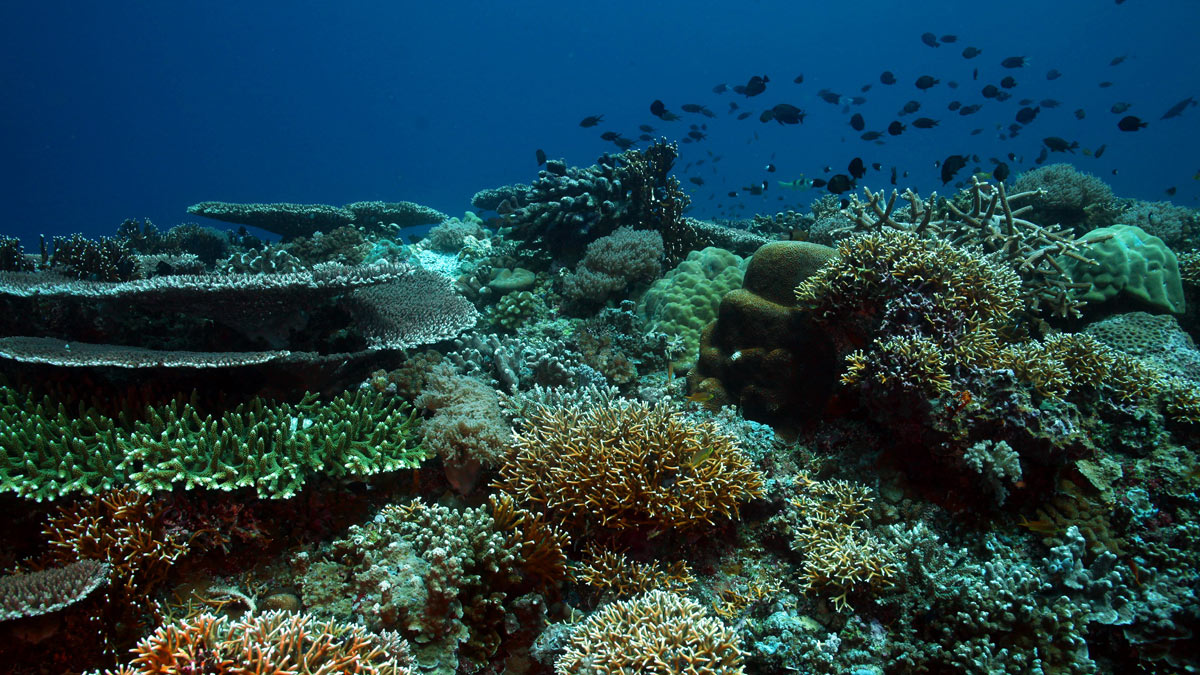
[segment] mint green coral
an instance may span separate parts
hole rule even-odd
[[[646,328],[682,338],[686,351],[673,363],[677,367],[690,367],[697,358],[701,333],[707,324],[716,319],[718,306],[724,294],[740,287],[748,261],[722,248],[709,247],[699,251],[692,251],[685,260],[650,287],[641,300],[639,310],[647,320]]]
[[[148,410],[142,420],[127,424],[89,409],[70,414],[65,408],[6,387],[0,389],[0,490],[40,501],[78,492],[87,494],[127,485],[145,492],[169,490],[179,483],[188,488],[224,490],[252,487],[264,498],[287,498],[296,494],[314,473],[336,478],[369,476],[376,473],[416,467],[429,453],[414,440],[415,418],[405,405],[391,396],[367,391],[346,392],[324,404],[312,393],[296,404],[268,404],[259,398],[216,417],[201,417],[190,403],[177,402]]]
[[[1084,255],[1099,265],[1072,260],[1068,271],[1074,281],[1091,284],[1091,288],[1080,296],[1091,302],[1102,302],[1121,294],[1133,297],[1155,308],[1177,314],[1184,313],[1185,303],[1178,261],[1175,255],[1160,238],[1149,234],[1137,226],[1120,224],[1093,230],[1084,237],[1093,240],[1098,236],[1111,235],[1107,240],[1092,244],[1083,251]]]

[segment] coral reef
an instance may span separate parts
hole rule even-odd
[[[1081,296],[1086,300],[1097,303],[1109,300],[1117,296],[1131,299],[1158,310],[1180,314],[1186,309],[1178,262],[1174,253],[1157,237],[1148,234],[1136,226],[1115,225],[1090,231],[1087,236],[1093,242],[1082,252],[1086,260],[1073,260],[1068,262],[1068,271],[1074,281],[1088,285],[1088,290]]]
[[[1059,226],[1078,233],[1112,225],[1116,222],[1121,211],[1111,188],[1096,176],[1078,170],[1070,164],[1058,163],[1043,166],[1021,174],[1013,181],[1012,190],[1016,192],[1031,192],[1036,194],[1032,198],[1029,219],[1048,227]]]
[[[662,235],[657,232],[621,227],[611,234],[600,237],[588,244],[586,253],[574,272],[563,280],[563,293],[570,299],[601,304],[614,295],[628,290],[631,285],[656,279],[661,273],[661,260],[664,252]]]
[[[58,567],[21,574],[11,574],[0,577],[0,622],[16,618],[36,616],[56,611],[80,601],[101,585],[107,582],[109,570],[107,563],[86,559]]]
[[[105,675],[167,675],[177,673],[253,673],[265,675],[282,675],[301,672],[316,675],[333,675],[339,673],[360,673],[364,675],[408,675],[414,672],[406,641],[391,632],[372,633],[358,626],[330,621],[322,622],[308,615],[282,611],[272,611],[231,622],[227,617],[206,613],[160,626],[133,649],[134,657],[128,665],[107,671]]]
[[[271,203],[233,203],[210,201],[188,206],[189,213],[220,221],[258,228],[280,235],[286,240],[302,237],[311,237],[318,232],[330,232],[349,225],[355,225],[367,233],[393,235],[401,228],[440,223],[448,217],[432,208],[409,202],[383,202],[373,201],[357,202],[340,207],[319,204]]]
[[[609,604],[590,616],[572,630],[566,651],[555,663],[555,674],[560,675],[599,672],[627,675],[643,674],[664,675],[689,672],[731,675],[743,673],[739,639],[733,630],[706,614],[700,605],[687,597],[664,591],[651,591],[632,599]]]
[[[739,450],[734,439],[719,433],[712,425],[690,423],[666,403],[653,406],[634,401],[612,400],[605,404],[556,408],[538,407],[530,412],[523,427],[513,438],[500,471],[498,486],[521,503],[543,506],[551,519],[563,523],[572,531],[648,528],[685,529],[738,515],[740,503],[762,495],[762,479]]]

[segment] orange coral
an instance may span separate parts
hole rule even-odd
[[[677,561],[665,567],[631,560],[621,552],[612,551],[590,546],[585,551],[583,560],[572,568],[572,579],[603,591],[612,591],[616,596],[621,597],[656,589],[678,591],[696,581],[685,561]]]
[[[185,673],[227,673],[231,675],[334,675],[342,673],[357,673],[363,675],[406,675],[412,672],[407,643],[393,633],[373,634],[358,626],[333,622],[319,622],[308,615],[276,611],[252,617],[230,624],[227,617],[205,614],[162,626],[138,644],[132,662],[107,675],[173,675]]]
[[[579,530],[600,527],[618,530],[643,526],[684,529],[722,517],[737,517],[739,503],[763,495],[762,477],[739,450],[734,439],[720,432],[713,424],[692,422],[668,404],[649,405],[640,402],[618,400],[590,405],[575,404],[554,408],[540,404],[531,412],[521,433],[515,434],[501,470],[497,486],[523,503],[544,504],[550,517]]]

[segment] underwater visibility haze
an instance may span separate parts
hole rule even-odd
[[[4,224],[0,232],[0,640],[0,661],[10,673],[404,673],[619,674],[1200,673],[1200,349],[1200,78],[1194,48],[1200,5],[1192,0],[1066,0],[1059,2],[534,2],[13,3],[0,10]]]

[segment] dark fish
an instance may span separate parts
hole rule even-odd
[[[600,138],[606,141],[614,141],[621,136],[619,133],[614,131],[606,131],[601,134]]]
[[[1174,186],[1173,186],[1166,188],[1165,193],[1169,196],[1173,196],[1176,194],[1177,190],[1178,189]]]
[[[984,130],[981,128],[976,128],[971,131],[969,135],[979,135]]]
[[[854,188],[856,183],[848,176],[844,174],[836,174],[829,179],[826,186],[827,190],[834,194],[841,194]]]
[[[704,184],[704,180],[700,177],[694,176],[687,179],[692,183],[696,185],[700,186]]]
[[[657,117],[669,121],[673,119],[678,119],[678,117],[666,110],[665,105],[662,101],[655,99],[650,106],[650,112]]]
[[[899,113],[900,115],[909,114],[913,113],[920,109],[921,105],[920,103],[914,100],[910,100],[904,105]]]
[[[1050,69],[1046,74],[1046,80],[1053,80],[1057,79],[1062,76],[1061,72],[1055,69]]]
[[[603,119],[604,115],[586,116],[581,122],[580,120],[579,126],[584,128],[593,127],[599,124]]]
[[[1005,181],[1010,174],[1010,168],[1005,162],[998,162],[992,172],[993,177],[997,180],[1001,182]]]
[[[948,106],[948,110],[953,111],[957,110],[963,106],[960,101],[955,100],[951,102]]]
[[[1080,120],[1085,119],[1086,113],[1084,109],[1080,108],[1074,111],[1075,118]]]
[[[948,34],[940,37],[940,41],[945,44],[954,43],[957,41],[957,36],[952,34]]]
[[[1034,100],[1029,98],[1019,99],[1019,105],[1024,106],[1028,106],[1033,104]]]
[[[867,141],[872,141],[876,140],[882,136],[882,133],[878,131],[869,131],[864,133],[860,137],[861,139]]]
[[[889,85],[895,84],[897,80],[894,75],[891,71],[884,71],[880,76],[880,81],[882,84]]]
[[[962,155],[951,155],[941,162],[941,178],[944,185],[949,183],[954,177],[957,172],[966,166],[967,162],[967,157]]]
[[[882,169],[882,164],[878,162],[875,162],[871,164],[871,165],[874,170],[879,171]]]
[[[856,156],[848,165],[848,171],[850,175],[856,179],[861,179],[865,174],[866,169],[862,159]]]
[[[547,158],[545,152],[540,148],[536,150],[535,155],[537,162],[538,167],[546,163]]]
[[[799,84],[803,83],[804,79],[804,75],[802,74],[798,74],[793,80],[794,83]]]
[[[986,98],[995,98],[998,94],[1000,92],[999,88],[992,84],[988,84],[981,91],[982,95]]]
[[[1006,89],[1014,88],[1018,84],[1014,77],[1010,76],[1006,76],[1000,81],[1000,86]]]
[[[692,130],[688,131],[687,136],[697,141],[702,140],[707,137],[705,134],[698,130]]]
[[[861,92],[865,93],[871,89],[872,85],[872,84],[868,83],[868,84],[863,85],[860,89]]]
[[[820,188],[826,186],[828,182],[823,179],[818,178],[816,179],[812,179],[811,182],[812,187],[816,188]]]
[[[912,120],[912,126],[923,129],[928,129],[938,125],[938,121],[930,118],[923,117]]]
[[[698,104],[690,103],[686,103],[681,105],[681,109],[686,112],[693,113],[699,113],[705,107]]]
[[[725,83],[722,83],[717,85],[712,88],[713,93],[718,94],[723,93],[729,89]]]
[[[640,134],[638,138],[642,141],[645,142],[649,142],[653,140],[653,137],[649,134]]]
[[[951,80],[947,82],[947,86],[952,89],[957,89],[959,85],[960,84],[956,81]]]
[[[1175,104],[1163,114],[1163,116],[1159,119],[1166,119],[1180,116],[1187,107],[1192,106],[1196,106],[1197,103],[1191,96]]]
[[[972,80],[977,82],[978,78],[978,68],[974,68],[972,72]]]
[[[1125,61],[1127,57],[1126,55],[1121,55],[1116,57],[1115,57],[1110,61],[1109,65],[1114,66],[1118,65]]]
[[[850,120],[850,125],[854,130],[858,131],[862,131],[865,127],[865,122],[863,117],[860,113],[855,113]]]
[[[773,119],[780,124],[801,124],[807,114],[801,109],[795,106],[785,103],[781,103],[774,106],[770,109],[763,111],[759,119],[764,123]]]
[[[631,139],[623,137],[619,137],[612,142],[623,150],[627,150],[633,147],[636,143]]]
[[[1120,130],[1129,132],[1138,130],[1147,126],[1147,124],[1135,116],[1126,116],[1119,121],[1117,126]]]
[[[743,92],[745,96],[750,97],[756,96],[764,92],[769,81],[769,77],[765,76],[752,76],[745,86]]]
[[[739,114],[736,118],[738,120],[742,120],[746,119],[752,115],[752,112],[748,111]]]
[[[737,197],[738,193],[735,191],[731,191],[726,194],[730,197]]]
[[[982,53],[982,50],[972,46],[968,46],[962,51],[962,56],[967,59],[972,59],[976,57]]]
[[[1019,68],[1027,66],[1029,62],[1025,56],[1013,56],[1012,57],[1008,57],[1001,61],[1002,67],[1009,68]]]
[[[1001,90],[996,94],[995,99],[998,101],[1003,101],[1007,100],[1012,97],[1009,92]]]
[[[973,114],[982,108],[982,104],[974,104],[970,105],[964,106],[958,110],[960,116],[965,116]]]
[[[929,75],[922,75],[916,80],[915,85],[918,89],[926,90],[937,84],[939,80]]]
[[[824,101],[835,105],[839,103],[841,99],[840,95],[827,89],[823,89],[818,92],[818,96]]]
[[[1046,147],[1042,147],[1036,159],[1035,157],[1035,163],[1040,165],[1045,162],[1048,156],[1048,150]]]
[[[898,121],[892,121],[889,125],[887,130],[889,134],[894,136],[899,135],[905,130],[905,126]]]
[[[1016,121],[1021,124],[1028,124],[1034,120],[1040,111],[1040,107],[1036,108],[1025,107],[1020,109],[1016,115]]]
[[[897,169],[894,167],[892,167],[890,177],[890,182],[893,186],[897,184]]]
[[[1060,101],[1054,99],[1046,98],[1048,99],[1043,99],[1039,102],[1040,106],[1049,109],[1057,108],[1061,105]]]
[[[1114,114],[1119,114],[1123,113],[1129,109],[1133,105],[1127,102],[1119,102],[1112,105],[1109,111]]]
[[[926,32],[921,35],[921,42],[928,46],[936,48],[941,46],[938,42],[937,37],[934,33]]]
[[[639,125],[639,130],[645,133],[653,133],[656,129],[650,125],[644,124]]]
[[[1043,139],[1043,143],[1050,151],[1057,152],[1073,152],[1075,148],[1079,147],[1078,141],[1069,142],[1059,137],[1050,136]]]
[[[1108,88],[1114,85],[1111,81],[1101,81],[1098,86],[1101,88]]]
[[[849,99],[852,105],[861,105],[865,103],[867,99],[864,97],[858,96],[854,96]]]
[[[773,164],[767,164],[765,168],[766,172],[772,172],[772,173],[776,171],[776,166]]]

